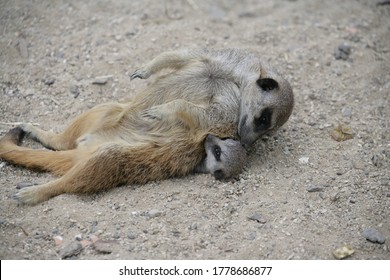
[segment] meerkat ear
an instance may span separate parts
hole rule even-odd
[[[257,83],[260,88],[265,91],[267,91],[267,92],[278,88],[279,86],[278,82],[276,80],[269,78],[261,78],[257,80]]]

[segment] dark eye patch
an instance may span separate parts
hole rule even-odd
[[[255,131],[256,132],[258,132],[266,130],[270,128],[271,127],[272,113],[273,113],[272,109],[267,108],[263,110],[260,116],[260,117],[254,119]]]
[[[213,153],[217,161],[220,161],[221,159],[220,160],[221,156],[221,150],[220,146],[216,145],[213,148]]]
[[[258,85],[262,90],[267,91],[267,92],[278,88],[278,82],[276,80],[269,78],[261,78],[263,79],[258,79],[257,82]]]

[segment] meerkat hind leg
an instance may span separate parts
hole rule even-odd
[[[122,173],[122,168],[117,164],[124,161],[121,155],[127,156],[122,152],[123,148],[120,145],[110,144],[102,146],[89,157],[76,163],[63,177],[41,185],[37,185],[21,189],[14,197],[22,204],[33,205],[47,200],[58,195],[66,193],[92,193],[112,188],[126,182],[125,174]]]
[[[73,119],[69,125],[65,129],[61,134],[43,130],[30,124],[23,124],[20,126],[24,132],[47,148],[55,150],[68,150],[76,148],[78,144],[78,140],[81,136],[94,131],[107,129],[115,127],[125,112],[125,107],[118,103],[107,103],[98,105]]]
[[[69,143],[68,139],[65,138],[62,134],[58,134],[50,131],[46,131],[31,124],[21,124],[20,126],[23,131],[31,138],[40,143],[45,147],[49,149],[56,150],[66,150],[72,148],[74,148]]]

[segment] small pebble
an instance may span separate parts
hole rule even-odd
[[[98,252],[104,254],[110,254],[114,251],[113,250],[112,246],[117,243],[114,241],[109,241],[99,240],[94,243],[94,249]]]
[[[373,166],[380,167],[382,166],[382,159],[380,155],[375,155],[377,154],[373,155],[371,159],[373,164],[375,165]]]
[[[390,1],[388,0],[383,0],[378,2],[375,4],[378,6],[390,5]]]
[[[309,157],[302,157],[300,158],[299,159],[299,163],[302,164],[308,164],[309,160]]]
[[[343,259],[353,254],[354,253],[354,249],[349,246],[344,246],[339,248],[334,251],[333,252],[333,256],[337,259]]]
[[[352,139],[355,137],[355,133],[350,127],[343,124],[339,124],[337,127],[333,128],[330,132],[331,137],[335,140],[339,142],[340,142]]]
[[[238,14],[238,17],[241,18],[253,18],[257,17],[257,14],[253,12],[249,11],[245,11],[247,12],[242,12]]]
[[[78,97],[80,93],[79,89],[77,85],[71,85],[70,88],[71,95],[72,93],[75,99],[76,98]]]
[[[256,232],[254,231],[252,231],[248,233],[246,237],[247,240],[255,240],[257,236]]]
[[[356,169],[360,170],[364,170],[365,168],[365,164],[360,160],[354,160],[352,163],[353,167]]]
[[[93,81],[92,80],[92,84],[103,85],[107,83],[110,78],[111,80],[112,76],[110,75],[106,75],[108,76],[103,76],[95,77]]]
[[[75,238],[77,241],[81,241],[83,238],[82,239],[82,234],[77,234],[75,237]]]
[[[19,49],[20,54],[22,58],[27,59],[29,56],[28,48],[28,44],[25,39],[21,38],[19,38],[17,45]]]
[[[97,221],[94,221],[90,224],[93,224],[91,226],[90,233],[93,233],[97,231],[97,227],[98,223]]]
[[[163,212],[159,210],[155,209],[153,209],[148,212],[148,216],[151,218],[153,218],[161,216]]]
[[[252,220],[262,224],[266,223],[266,219],[260,214],[259,213],[255,213],[249,216],[248,217],[249,220]]]
[[[190,227],[189,228],[190,230],[194,230],[198,229],[198,224],[196,223],[192,223]]]
[[[380,184],[383,186],[389,186],[390,184],[390,180],[386,178],[381,178],[380,180]]]
[[[63,237],[58,235],[59,236],[54,236],[53,239],[55,243],[56,246],[59,247],[63,244]]]
[[[127,237],[130,239],[136,239],[137,238],[137,234],[134,232],[130,230],[128,233]]]
[[[60,252],[60,256],[63,260],[64,259],[68,258],[79,255],[83,249],[83,248],[80,242],[76,241],[73,241],[65,246]]]
[[[377,230],[373,228],[368,228],[364,230],[362,234],[366,239],[374,243],[378,243],[381,244],[385,243],[385,237]]]
[[[350,108],[343,107],[341,111],[343,117],[351,117],[352,115],[352,109]]]
[[[324,187],[322,186],[309,186],[307,189],[308,192],[320,192],[324,190]]]
[[[335,202],[339,200],[340,198],[340,193],[338,192],[336,192],[330,195],[330,200],[333,202]]]
[[[348,59],[350,54],[351,54],[351,47],[348,45],[344,43],[338,46],[335,52],[335,57],[337,60],[342,59],[342,60],[346,60]]]
[[[53,78],[46,78],[42,80],[45,85],[51,85],[55,83],[55,79]]]

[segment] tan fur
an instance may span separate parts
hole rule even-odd
[[[80,193],[93,192],[114,187],[121,184],[140,184],[150,181],[188,174],[201,162],[205,154],[203,143],[209,133],[221,138],[236,138],[238,132],[243,143],[248,146],[264,133],[280,126],[286,121],[291,112],[293,104],[292,91],[287,82],[272,70],[261,63],[255,54],[246,51],[236,50],[210,51],[198,50],[162,54],[136,72],[132,77],[146,78],[164,68],[171,68],[172,72],[159,78],[130,102],[125,104],[109,103],[96,106],[75,119],[63,133],[58,134],[42,130],[27,123],[10,132],[0,140],[0,158],[16,164],[31,168],[51,171],[63,177],[48,183],[23,189],[17,195],[21,203],[35,204],[62,193]],[[23,136],[23,132],[27,133],[45,146],[56,151],[43,151],[24,148],[17,145]],[[265,107],[271,107],[273,113],[268,125],[264,129],[257,124]],[[262,76],[272,79],[279,86],[272,88],[258,86]]]
[[[173,138],[165,139],[160,142],[152,142],[136,146],[125,145],[112,142],[96,145],[92,147],[86,146],[81,146],[75,149],[62,151],[35,150],[17,146],[24,132],[19,128],[13,129],[0,140],[0,156],[7,161],[35,169],[51,171],[58,175],[64,175],[60,178],[45,184],[22,189],[17,195],[20,202],[24,204],[35,204],[63,193],[89,193],[108,189],[123,184],[143,184],[151,181],[183,176],[194,170],[204,157],[204,149],[203,144],[208,132],[192,127],[186,126]],[[234,131],[232,126],[219,131],[222,137],[231,136]]]

